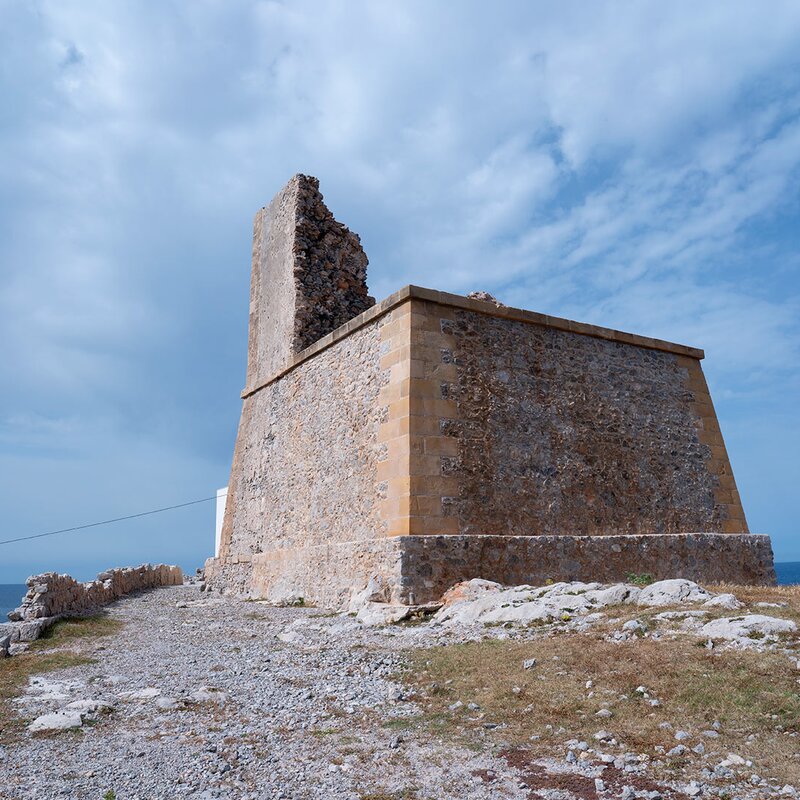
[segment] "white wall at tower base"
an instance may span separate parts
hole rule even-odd
[[[214,556],[219,557],[222,529],[225,511],[228,488],[227,486],[217,490],[216,495],[216,512],[215,539]]]

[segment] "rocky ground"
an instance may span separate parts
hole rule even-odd
[[[36,644],[35,658],[69,649],[89,662],[33,676],[0,711],[0,798],[147,800],[158,798],[349,798],[360,800],[467,798],[528,798],[554,800],[715,797],[747,800],[798,795],[786,779],[797,771],[798,655],[794,605],[777,595],[773,606],[759,605],[755,594],[744,607],[728,593],[706,594],[674,585],[643,600],[638,589],[574,584],[503,591],[498,587],[473,581],[456,592],[438,616],[390,625],[366,625],[354,615],[337,615],[310,608],[282,608],[201,593],[196,586],[162,588],[117,602],[105,612],[116,624],[112,635],[48,640]],[[664,661],[650,673],[638,662],[630,675],[622,667],[653,652],[674,653],[673,673],[700,663],[697,703],[662,679]],[[743,678],[734,708],[727,708],[709,682],[717,666]],[[781,675],[764,687],[746,675],[756,657]],[[613,676],[626,686],[641,675],[654,687],[634,684],[622,694]]]

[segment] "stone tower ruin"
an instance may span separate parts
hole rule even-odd
[[[314,178],[298,175],[255,217],[247,373],[218,557],[206,562],[209,587],[279,601],[291,596],[338,608],[369,583],[385,587],[385,600],[412,605],[432,601],[457,580],[480,577],[510,584],[565,580],[620,580],[629,573],[747,583],[774,583],[770,538],[750,534],[701,365],[702,350],[410,285],[377,304],[367,293],[365,255],[357,235],[332,218]]]

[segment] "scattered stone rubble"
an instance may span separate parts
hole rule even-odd
[[[489,302],[500,308],[506,308],[507,306],[488,292],[483,290],[470,292],[467,296],[469,299],[473,299],[484,302]]]
[[[19,607],[8,614],[10,623],[0,624],[0,655],[7,655],[13,643],[34,641],[57,620],[66,615],[74,615],[104,606],[130,593],[161,586],[175,586],[183,583],[183,573],[179,566],[145,564],[135,567],[116,568],[99,573],[94,581],[80,582],[66,574],[45,573],[27,578],[28,589]]]

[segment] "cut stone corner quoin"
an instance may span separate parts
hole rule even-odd
[[[631,572],[715,582],[774,583],[770,537],[750,534],[702,367],[700,349],[416,286],[407,286],[376,304],[367,292],[365,256],[358,237],[332,217],[313,178],[298,175],[255,217],[247,377],[218,555],[206,563],[209,588],[277,600],[292,596],[339,608],[378,575],[390,601],[406,603],[431,602],[456,581],[478,576],[506,583],[537,583],[548,579],[619,580]]]

